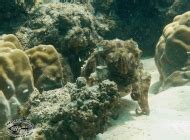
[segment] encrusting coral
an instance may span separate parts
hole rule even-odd
[[[58,52],[56,50],[53,45],[39,45],[25,51],[28,56],[29,57],[31,66],[32,66],[34,79],[35,87],[37,87],[40,91],[53,89],[62,87],[63,85],[63,68],[62,68]]]
[[[185,14],[179,15],[174,18],[173,22],[164,27],[163,33],[158,42],[156,47],[155,60],[158,69],[160,74],[160,79],[162,83],[162,89],[164,89],[173,86],[183,85],[188,83],[189,81],[190,61],[190,55],[189,57],[190,51],[190,40],[189,42],[190,34],[190,12],[186,12]]]
[[[98,46],[88,59],[85,64],[82,68],[82,76],[86,77],[89,84],[91,85],[96,84],[102,81],[103,80],[108,79],[112,80],[117,83],[120,92],[124,93],[125,95],[131,93],[131,96],[133,99],[138,101],[141,108],[143,114],[149,114],[148,97],[148,91],[150,83],[150,76],[149,74],[144,72],[142,65],[140,62],[140,56],[141,52],[138,47],[138,44],[132,40],[123,41],[118,39],[114,39],[116,40],[104,40],[100,42]]]

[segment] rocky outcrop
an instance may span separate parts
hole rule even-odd
[[[190,62],[190,58],[189,54],[190,50],[189,44],[190,45],[189,41],[190,33],[190,26],[189,22],[190,18],[190,12],[186,12],[185,14],[179,15],[174,18],[173,22],[169,24],[165,27],[163,31],[163,35],[160,38],[156,47],[155,60],[158,69],[160,74],[160,79],[163,83],[163,88],[167,88],[171,86],[175,86],[187,84],[189,81],[189,71],[190,65],[189,67]]]
[[[76,82],[76,84],[69,83],[65,86],[63,88],[45,92],[41,94],[33,94],[31,98],[31,106],[30,113],[28,117],[35,125],[38,130],[36,136],[39,137],[43,137],[44,134],[46,138],[48,140],[54,139],[59,140],[76,139],[83,138],[83,139],[96,137],[96,133],[97,134],[104,131],[107,121],[111,111],[118,103],[119,95],[117,87],[115,83],[108,80],[106,80],[99,84],[91,87],[87,86],[85,78],[79,77]],[[41,130],[41,135],[39,135]]]

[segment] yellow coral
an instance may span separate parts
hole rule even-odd
[[[26,50],[27,55],[28,55],[33,69],[33,73],[35,84],[36,87],[40,90],[47,90],[57,88],[62,86],[62,78],[63,78],[61,62],[60,63],[59,55],[55,48],[51,45],[38,45],[40,46],[35,46],[35,47],[28,50]]]
[[[24,102],[27,101],[30,94],[33,90],[34,89],[32,72],[32,68],[31,68],[29,60],[26,54],[21,50],[17,49],[5,48],[1,48],[0,51],[0,90],[2,90],[7,99],[9,99],[15,94],[20,102]]]
[[[7,48],[16,49],[16,46],[11,42],[5,42],[4,40],[0,40],[0,48]]]
[[[0,39],[0,48],[5,47],[6,47],[10,48],[15,49],[15,48],[23,50],[23,48],[21,44],[16,36],[12,34],[5,34],[1,36]]]

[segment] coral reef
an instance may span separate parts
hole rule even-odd
[[[7,1],[3,0],[2,4],[0,7],[0,19],[2,15],[2,18],[11,19],[6,21],[2,20],[3,24],[0,25],[0,29],[5,30],[10,32],[18,30],[18,26],[23,26],[23,28],[16,32],[23,32],[19,38],[23,38],[22,45],[23,43],[27,46],[35,46],[46,42],[60,48],[64,46],[60,44],[63,44],[67,39],[62,39],[69,33],[72,28],[77,26],[79,29],[76,31],[73,31],[85,36],[80,38],[82,40],[74,38],[78,41],[86,42],[86,38],[88,39],[88,31],[78,31],[85,28],[83,27],[89,28],[89,23],[95,26],[95,31],[105,39],[113,39],[117,37],[123,40],[125,40],[131,37],[139,43],[139,47],[143,50],[144,54],[154,54],[154,46],[156,45],[157,39],[161,35],[161,30],[165,24],[167,24],[172,20],[174,16],[181,14],[186,11],[190,10],[190,5],[188,0],[154,0],[150,1],[142,0],[106,0],[102,1],[98,0],[18,0],[18,4],[16,1]],[[46,5],[55,5],[55,2],[63,2],[56,5],[64,5],[68,8],[62,8],[62,10],[58,10],[57,6],[45,6],[44,8],[44,3],[49,3]],[[63,16],[65,13],[68,18],[58,19],[60,12]],[[52,36],[55,35],[59,38],[60,41],[55,41]],[[30,9],[33,5],[35,10],[29,12],[25,9]],[[90,32],[91,38],[94,38],[97,34]],[[15,19],[11,20],[12,15],[14,17],[20,17]],[[151,33],[154,29],[155,33],[153,37]],[[69,15],[68,12],[63,11],[69,11],[69,13],[74,13]],[[94,28],[90,28],[91,32]],[[139,25],[142,27],[139,30]],[[92,42],[94,41],[90,39],[89,41]],[[52,25],[59,25],[56,27]],[[13,25],[11,21],[15,23]],[[28,21],[25,23],[26,19]],[[93,23],[89,22],[93,21]],[[25,10],[18,10],[23,9]]]
[[[26,54],[27,54],[30,60],[30,63],[32,67],[33,71],[34,83],[36,88],[41,91],[45,90],[49,90],[62,87],[63,85],[63,69],[61,65],[61,63],[58,52],[56,50],[53,45],[39,45],[27,50],[26,49]]]
[[[9,47],[7,48],[18,49],[24,50],[23,49],[21,45],[20,42],[16,36],[12,34],[2,34],[4,35],[0,36],[0,48]]]
[[[106,80],[94,86],[90,87],[86,85],[86,81],[84,77],[79,77],[76,82],[76,84],[67,83],[67,85],[60,89],[53,90],[45,92],[41,94],[33,94],[31,98],[31,106],[30,113],[28,117],[35,125],[38,129],[38,136],[40,137],[39,133],[44,134],[47,140],[56,139],[56,140],[73,139],[73,140],[83,138],[83,139],[96,137],[96,133],[97,134],[104,131],[107,120],[113,107],[117,106],[119,95],[116,84],[108,80]]]
[[[0,79],[1,85],[0,83],[0,88],[3,92],[6,98],[9,99],[10,99],[15,93],[20,102],[24,102],[27,101],[30,94],[33,90],[34,86],[33,83],[32,68],[31,68],[29,60],[27,56],[22,50],[16,49],[5,48],[1,48],[0,51]]]
[[[30,15],[31,19],[30,19],[22,26],[20,28],[16,33],[16,35],[20,40],[22,45],[26,48],[31,48],[34,46],[41,44],[52,44],[66,59],[70,65],[74,78],[78,77],[80,74],[81,61],[85,60],[91,50],[95,47],[96,41],[100,37],[97,33],[95,27],[97,27],[95,17],[89,9],[87,5],[74,4],[68,3],[50,3],[48,4],[44,4],[33,10]]]
[[[120,92],[127,94],[131,93],[131,96],[133,99],[138,101],[143,113],[145,114],[149,114],[148,99],[148,91],[150,83],[150,75],[144,72],[143,69],[142,65],[140,62],[140,56],[141,52],[138,47],[138,44],[132,40],[128,40],[124,41],[116,39],[114,40],[103,40],[103,41],[99,43],[98,47],[91,55],[82,68],[82,76],[86,77],[90,85],[97,84],[97,83],[102,81],[103,80],[108,79],[112,80],[117,83]]]
[[[160,38],[156,47],[155,60],[158,69],[160,74],[160,80],[165,83],[162,86],[167,85],[166,87],[173,85],[173,86],[181,85],[182,83],[186,83],[189,79],[188,72],[190,67],[189,66],[190,62],[189,58],[190,46],[189,48],[190,42],[189,44],[190,30],[190,26],[189,22],[190,18],[190,12],[186,12],[185,14],[179,15],[174,18],[173,22],[169,24],[164,28],[163,33],[163,34]],[[178,85],[177,83],[177,78],[179,81]],[[172,83],[173,80],[173,84]]]

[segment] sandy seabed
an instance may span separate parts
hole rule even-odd
[[[111,122],[111,125],[106,132],[97,136],[96,140],[190,140],[190,86],[186,86],[176,87],[171,88],[158,94],[154,94],[158,90],[159,80],[159,75],[154,63],[153,57],[148,59],[143,59],[142,61],[144,65],[145,70],[151,73],[152,77],[151,86],[149,92],[149,103],[151,112],[149,116],[136,116],[134,111],[137,105],[136,103],[131,100],[129,96],[124,97],[122,101],[123,105],[121,112],[121,114],[118,119]]]

